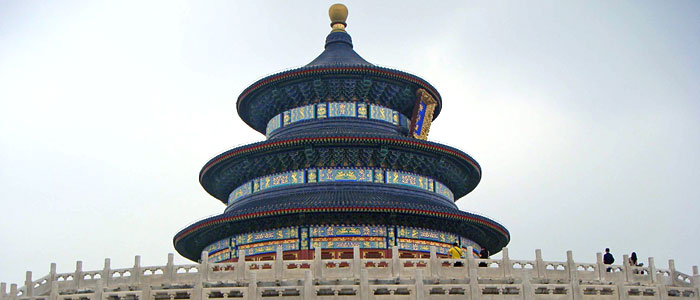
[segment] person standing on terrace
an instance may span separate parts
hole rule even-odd
[[[453,247],[448,250],[448,252],[450,255],[452,259],[459,259],[463,257],[463,253],[459,246],[458,242],[453,242]],[[457,261],[454,265],[455,267],[459,267],[463,266],[463,262]]]
[[[603,257],[603,263],[607,265],[612,265],[610,264],[614,263],[614,258],[612,254],[611,255],[610,250],[611,249],[607,248],[605,249],[605,253]],[[606,268],[606,272],[612,272],[612,268],[608,267]]]

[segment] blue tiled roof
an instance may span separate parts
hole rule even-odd
[[[324,66],[343,65],[348,66],[355,65],[374,66],[365,60],[353,50],[352,38],[345,32],[332,32],[326,37],[325,49],[318,57],[308,64],[306,65],[307,67],[314,66]]]

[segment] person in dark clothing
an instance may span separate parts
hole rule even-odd
[[[631,267],[642,267],[643,265],[643,263],[638,263],[638,260],[636,252],[632,252],[630,258],[629,256],[628,262]],[[634,274],[644,274],[644,270],[642,269],[640,269],[634,268],[633,271]]]
[[[629,265],[632,266],[639,266],[638,264],[638,260],[636,252],[632,252],[630,257],[629,258]]]
[[[605,253],[603,257],[603,263],[607,265],[610,265],[614,263],[614,258],[612,254],[611,255],[610,250],[611,249],[607,248],[605,249]],[[612,268],[608,267],[606,268],[606,272],[612,272]]]
[[[483,247],[482,248],[479,254],[479,258],[484,259],[488,259],[489,257],[489,252],[487,248]],[[479,265],[479,267],[488,267],[488,264],[485,262],[480,262]]]

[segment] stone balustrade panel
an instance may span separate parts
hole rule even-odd
[[[82,271],[82,263],[78,262],[75,273],[56,273],[54,263],[49,274],[33,281],[29,271],[23,288],[12,283],[9,292],[5,283],[0,286],[0,300],[182,300],[227,299],[457,299],[484,300],[699,300],[700,277],[695,266],[691,275],[678,272],[670,260],[668,269],[655,268],[652,258],[648,266],[605,265],[601,263],[576,263],[569,252],[567,262],[547,261],[541,260],[541,253],[537,252],[537,260],[511,260],[505,255],[505,259],[440,259],[431,252],[431,258],[404,258],[352,259],[277,260],[173,265],[171,255],[166,266],[140,266],[138,257],[133,268],[111,269],[107,259],[104,270]]]

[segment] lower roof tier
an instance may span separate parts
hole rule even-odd
[[[424,195],[395,197],[393,201],[388,201],[379,193],[370,189],[362,189],[344,193],[342,190],[320,191],[313,193],[291,193],[270,198],[255,205],[242,205],[217,216],[211,217],[197,222],[180,231],[174,238],[175,249],[182,255],[193,260],[198,259],[202,250],[212,243],[234,235],[290,226],[336,224],[356,224],[404,226],[446,231],[466,238],[495,252],[506,246],[510,238],[506,228],[494,221],[484,217],[427,201]]]
[[[367,135],[353,136],[309,136],[265,141],[236,148],[223,153],[208,162],[200,173],[200,182],[206,191],[224,203],[228,202],[229,196],[233,191],[253,179],[278,173],[310,168],[379,168],[407,172],[428,177],[445,185],[454,194],[454,199],[458,199],[473,190],[481,179],[481,169],[476,161],[460,150],[439,144],[410,138]]]

